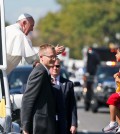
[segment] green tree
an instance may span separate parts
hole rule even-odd
[[[66,0],[68,1],[61,0],[57,0],[61,5],[61,9],[59,12],[55,13],[50,13],[46,16],[38,21],[37,27],[36,28],[38,31],[38,39],[35,40],[37,45],[38,44],[44,42],[48,42],[53,44],[55,45],[59,43],[64,45],[70,48],[70,57],[75,58],[81,58],[81,52],[82,48],[86,45],[90,46],[94,44],[95,43],[99,45],[100,46],[105,45],[104,41],[105,37],[109,37],[109,41],[115,43],[116,41],[115,35],[120,31],[120,2],[119,0]]]

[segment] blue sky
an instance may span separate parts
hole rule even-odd
[[[60,6],[54,1],[56,0],[4,0],[5,10],[5,20],[9,22],[10,23],[15,23],[15,22],[20,14],[24,13],[28,13],[32,15],[34,18],[36,22],[40,17],[46,16],[45,15],[49,12],[55,12],[59,10],[60,8]]]

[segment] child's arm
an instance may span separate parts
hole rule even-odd
[[[120,92],[120,72],[119,72],[115,74],[114,75],[115,81],[117,85],[116,92]]]
[[[113,77],[116,79],[117,76],[118,78],[119,72],[118,72],[116,73],[115,73]]]

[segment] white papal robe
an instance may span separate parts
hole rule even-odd
[[[17,23],[14,24],[6,27],[6,42],[7,58],[7,74],[8,74],[18,65],[22,58],[23,57],[24,57],[26,61],[30,64],[37,58],[37,55],[32,46],[32,43],[30,39],[23,33],[19,24]]]

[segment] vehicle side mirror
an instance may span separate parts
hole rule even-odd
[[[74,83],[74,87],[79,86],[81,86],[81,83],[79,81],[75,81]]]

